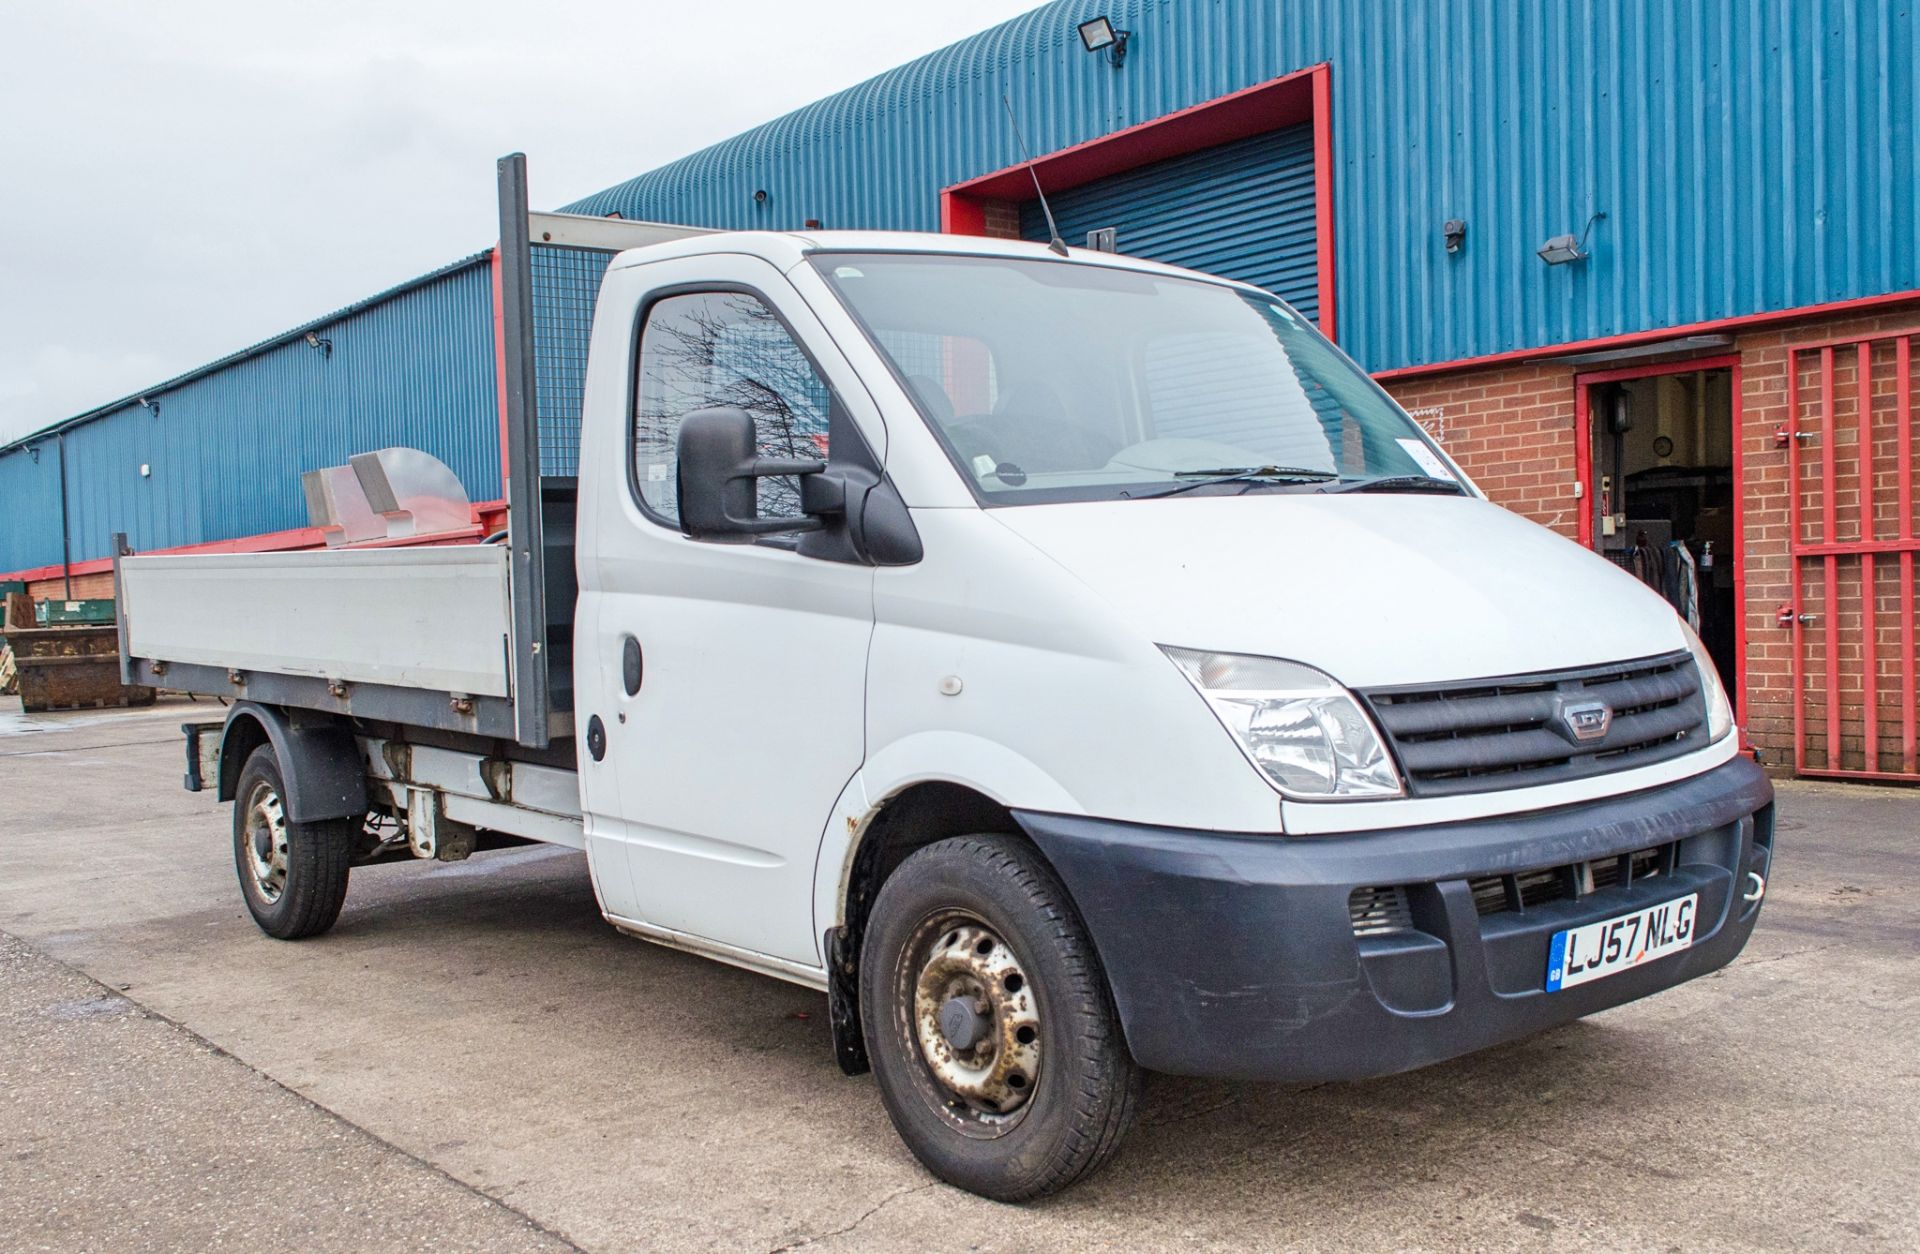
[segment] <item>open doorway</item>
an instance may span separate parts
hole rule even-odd
[[[1738,379],[1735,363],[1717,360],[1582,376],[1590,451],[1589,514],[1585,531],[1598,551],[1654,588],[1695,626],[1729,691],[1740,692],[1736,415]]]

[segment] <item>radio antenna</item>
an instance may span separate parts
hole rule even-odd
[[[1031,177],[1048,227],[1050,237],[1048,248],[1061,257],[1068,257],[1068,248],[1059,235],[1056,223],[1038,176],[1037,170],[1020,130],[1013,108],[1007,95],[1003,93],[1002,101],[1021,155]]]

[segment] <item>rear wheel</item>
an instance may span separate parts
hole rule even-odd
[[[904,1141],[926,1167],[948,1182],[999,1201],[1023,1201],[1055,1193],[1095,1170],[1115,1153],[1134,1115],[1141,1076],[1127,1051],[1097,956],[1058,878],[1028,844],[1002,835],[944,840],[913,853],[883,884],[868,922],[861,960],[861,1009],[866,1044],[887,1110]]]
[[[233,821],[235,867],[250,914],[263,932],[280,939],[299,939],[323,933],[335,923],[345,897],[357,826],[350,818],[296,824],[287,817],[284,781],[271,745],[256,748],[242,768],[236,790]]]

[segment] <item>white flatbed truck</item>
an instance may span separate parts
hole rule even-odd
[[[1254,288],[1120,256],[996,240],[886,233],[715,233],[527,212],[522,158],[500,164],[511,520],[505,542],[251,555],[123,557],[117,564],[124,678],[231,700],[225,723],[189,728],[187,784],[234,802],[233,856],[247,906],[267,934],[298,939],[333,925],[354,865],[387,858],[460,858],[495,841],[534,840],[585,850],[600,908],[620,930],[825,991],[841,1066],[872,1071],[903,1140],[940,1177],[997,1199],[1031,1199],[1071,1184],[1111,1156],[1133,1115],[1143,1070],[1296,1081],[1390,1074],[1520,1036],[1708,973],[1739,953],[1759,913],[1775,831],[1769,782],[1743,755],[1713,662],[1665,602],[1606,561],[1493,505],[1370,379],[1281,301]],[[613,249],[592,328],[577,480],[541,479],[530,328],[531,247]]]

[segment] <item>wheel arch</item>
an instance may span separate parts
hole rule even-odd
[[[351,730],[334,721],[299,721],[277,707],[242,701],[231,707],[221,736],[216,797],[222,801],[234,801],[241,772],[248,757],[264,743],[272,747],[282,775],[288,819],[301,823],[365,815],[368,805],[364,766]]]
[[[830,1018],[838,1062],[848,1075],[869,1069],[858,1014],[858,961],[867,917],[881,884],[915,850],[951,837],[987,833],[1005,834],[1033,844],[1015,815],[1017,797],[1020,807],[1079,813],[1080,807],[1060,785],[1029,762],[997,746],[941,737],[943,752],[937,760],[977,767],[958,777],[950,770],[917,774],[891,770],[877,800],[869,801],[868,783],[889,763],[907,765],[897,753],[878,756],[850,783],[830,823],[816,869],[816,910],[828,983]],[[1037,857],[1051,864],[1044,851],[1033,845]]]

